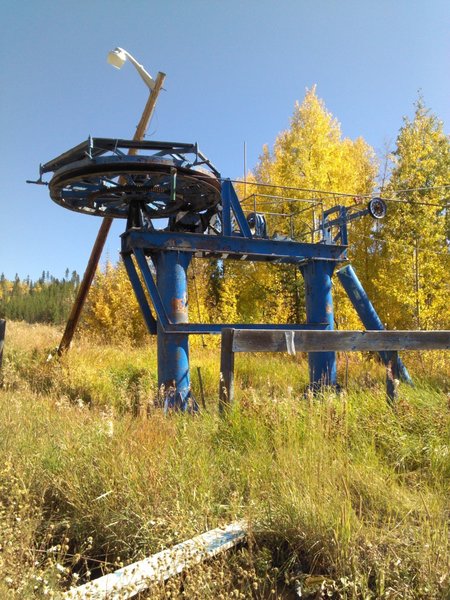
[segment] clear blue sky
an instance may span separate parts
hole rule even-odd
[[[16,276],[37,278],[44,269],[61,278],[66,268],[83,272],[100,223],[99,218],[74,213],[53,204],[45,187],[27,185],[24,180],[37,178],[39,164],[86,139],[88,135],[131,138],[147,97],[146,87],[129,63],[119,72],[106,63],[107,52],[118,45],[128,50],[154,75],[159,69],[167,74],[166,87],[149,130],[149,137],[159,140],[196,142],[225,176],[236,177],[243,175],[243,141],[247,141],[247,167],[254,167],[264,143],[273,144],[277,133],[288,126],[295,101],[302,99],[306,88],[316,83],[319,96],[341,124],[344,135],[353,139],[361,135],[380,153],[386,141],[394,142],[404,115],[411,115],[419,88],[428,107],[443,120],[447,131],[450,118],[449,49],[449,0],[77,0],[0,0],[0,100],[1,162],[0,270],[9,278]],[[106,248],[111,260],[117,259],[123,220],[115,223]]]

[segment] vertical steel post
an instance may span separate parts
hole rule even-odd
[[[385,328],[375,309],[370,301],[368,296],[351,265],[347,265],[336,272],[337,276],[364,326],[368,330],[384,330]],[[398,372],[401,379],[406,382],[412,385],[412,380],[406,368],[401,359],[398,359]],[[392,352],[382,351],[378,353],[385,366],[392,360]]]
[[[312,259],[301,267],[305,283],[306,315],[308,324],[327,324],[330,330],[334,330],[334,319],[331,277],[335,266],[334,262],[325,260],[321,261]],[[336,386],[336,359],[335,352],[312,352],[308,354],[310,386],[314,389],[326,385]]]
[[[189,347],[188,334],[166,332],[158,319],[157,332],[158,384],[160,389],[163,393],[165,411],[172,409],[187,411],[190,407],[190,402]],[[186,252],[167,251],[158,253],[156,257],[157,286],[165,307],[170,322],[176,324],[188,322],[187,279],[187,271],[191,258],[191,254]]]

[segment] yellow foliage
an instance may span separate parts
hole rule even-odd
[[[146,328],[136,299],[122,261],[121,260],[115,265],[108,261],[103,271],[99,269],[96,274],[86,305],[83,317],[83,328],[93,334],[108,341],[118,342],[128,340],[139,343],[146,339]]]
[[[448,326],[447,281],[449,267],[448,238],[448,209],[444,209],[442,186],[450,180],[449,142],[436,118],[429,115],[419,100],[413,121],[406,119],[398,137],[391,180],[384,192],[386,196],[405,201],[405,205],[389,202],[388,217],[379,223],[367,217],[351,224],[349,232],[349,258],[375,307],[389,327],[405,328],[417,326],[427,328]],[[317,95],[315,87],[307,91],[303,101],[295,105],[289,128],[277,135],[272,151],[265,145],[257,166],[237,188],[245,212],[282,213],[266,215],[269,237],[282,236],[309,242],[320,240],[312,230],[316,227],[321,210],[339,203],[349,205],[374,192],[378,165],[374,150],[361,138],[351,140],[342,136],[340,125]],[[189,269],[190,320],[204,322],[300,323],[305,321],[304,286],[299,269],[291,265],[274,265],[241,261],[198,260],[194,258]],[[85,328],[108,339],[142,341],[147,334],[122,262],[114,266],[109,263],[97,274],[84,318]],[[353,329],[361,327],[358,317],[338,282],[334,286],[335,316],[338,328]],[[423,187],[423,191],[401,193],[395,190]],[[353,194],[342,198],[338,193]],[[438,206],[423,206],[428,203]]]
[[[427,329],[448,327],[450,318],[448,306],[448,276],[450,265],[450,257],[448,249],[448,209],[444,207],[448,203],[444,187],[450,180],[450,141],[443,131],[442,123],[425,108],[421,99],[418,100],[413,120],[405,119],[397,140],[397,147],[392,156],[394,167],[386,194],[399,202],[390,202],[388,216],[381,224],[378,236],[381,242],[376,281],[376,292],[379,298],[384,297],[383,314],[390,327],[405,328],[417,327]]]
[[[246,179],[245,196],[250,198],[242,206],[248,211],[255,210],[268,213],[285,213],[291,217],[267,214],[266,218],[270,236],[277,234],[303,241],[318,241],[317,236],[313,238],[312,231],[322,208],[333,206],[338,202],[347,203],[355,201],[328,194],[312,193],[306,190],[320,190],[355,194],[355,197],[373,192],[377,170],[377,163],[373,149],[361,138],[354,141],[342,137],[339,123],[326,109],[324,102],[317,96],[315,88],[308,90],[302,103],[296,103],[289,128],[278,135],[272,153],[265,145],[256,168]],[[251,269],[239,262],[233,269],[238,295],[238,307],[240,315],[248,320],[249,313],[253,315],[253,321],[266,322],[303,322],[305,318],[303,281],[299,271],[294,266],[258,265]],[[339,322],[348,327],[358,327],[358,321],[353,309],[337,285],[335,295],[339,311]],[[357,265],[366,263],[369,252],[367,241],[357,236],[357,241],[350,249],[351,258],[356,260]],[[362,233],[369,235],[371,230],[366,223],[358,226]],[[308,209],[314,199],[318,205],[315,210]],[[288,196],[298,201],[283,200],[280,196]],[[244,183],[237,190],[244,196]],[[271,201],[268,195],[279,196]],[[282,187],[297,188],[287,190]],[[266,184],[263,188],[257,184]]]

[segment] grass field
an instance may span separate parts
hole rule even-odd
[[[417,384],[414,388],[401,386],[399,403],[391,409],[386,402],[383,369],[365,356],[338,357],[341,380],[348,379],[347,389],[341,395],[325,392],[315,399],[302,398],[308,375],[304,358],[281,355],[239,356],[236,362],[236,405],[225,420],[216,415],[220,354],[216,343],[207,339],[207,349],[198,343],[192,347],[193,387],[198,392],[197,366],[201,367],[207,408],[194,418],[175,414],[165,417],[152,406],[157,393],[155,348],[107,347],[82,339],[61,361],[45,359],[59,341],[60,332],[52,327],[8,323],[0,400],[0,598],[55,598],[61,590],[152,554],[199,533],[244,517],[250,524],[249,544],[150,591],[148,598],[294,598],[296,588],[306,598],[378,599],[449,598],[450,412],[445,355],[438,353],[404,356]]]

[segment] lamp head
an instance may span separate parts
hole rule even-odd
[[[107,58],[107,62],[117,69],[120,69],[126,61],[127,57],[125,51],[121,48],[117,47],[112,51],[109,52]]]
[[[122,48],[116,47],[113,51],[109,52],[107,58],[107,62],[119,70],[128,59],[136,69],[143,80],[149,89],[153,90],[155,86],[155,82],[149,74],[141,64],[128,52]]]

